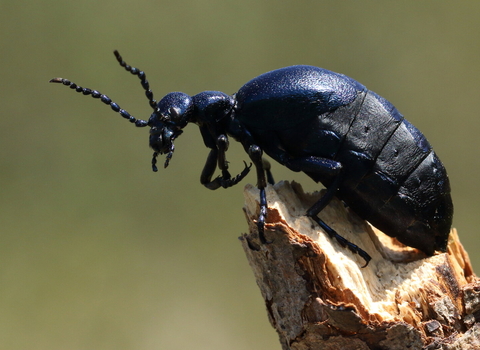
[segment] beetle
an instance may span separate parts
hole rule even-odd
[[[210,151],[200,178],[201,183],[209,189],[227,188],[238,184],[249,172],[252,164],[248,165],[235,177],[230,174],[226,157],[230,137],[241,143],[256,169],[257,185],[260,194],[257,224],[259,238],[262,244],[268,243],[264,231],[267,212],[266,185],[273,182],[269,163],[263,157],[263,153],[295,172],[303,172],[326,187],[325,193],[305,214],[312,219],[328,234],[342,245],[363,258],[367,267],[371,257],[364,250],[342,237],[318,216],[335,195],[363,219],[403,244],[416,248],[430,256],[437,251],[445,252],[452,221],[453,211],[449,181],[445,168],[422,133],[404,118],[391,103],[348,76],[313,66],[299,65],[274,70],[252,79],[232,95],[217,91],[205,91],[193,96],[180,92],[170,92],[157,103],[144,72],[125,63],[118,51],[113,52],[120,65],[139,78],[153,112],[148,120],[137,119],[105,95],[97,91],[82,87],[66,79],[54,78],[50,82],[63,84],[78,92],[99,99],[137,127],[150,127],[149,145],[153,149],[152,168],[157,172],[157,155],[166,154],[164,168],[168,166],[174,152],[174,142],[190,122],[198,125],[205,145]],[[217,166],[222,174],[212,180]]]

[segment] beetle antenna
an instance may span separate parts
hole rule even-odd
[[[126,110],[120,108],[118,104],[113,102],[109,97],[95,90],[92,90],[88,88],[84,88],[72,82],[67,79],[59,78],[53,78],[48,82],[55,83],[60,83],[67,86],[84,95],[90,95],[94,98],[99,99],[103,102],[108,105],[116,112],[117,112],[124,118],[135,124],[135,126],[140,127],[144,127],[148,125],[148,121],[135,118],[129,114]]]
[[[145,91],[146,96],[149,101],[150,106],[155,110],[156,108],[157,103],[153,96],[153,92],[150,88],[148,80],[146,78],[146,74],[142,71],[137,68],[131,66],[127,64],[117,50],[115,50],[114,53],[115,56],[120,65],[126,69],[129,72],[134,75],[137,75],[141,81],[141,84]]]

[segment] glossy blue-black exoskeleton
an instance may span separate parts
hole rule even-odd
[[[365,251],[342,237],[317,216],[335,195],[342,200],[361,217],[406,245],[417,248],[431,256],[436,251],[445,251],[452,221],[453,209],[448,178],[444,167],[421,132],[406,120],[391,103],[348,76],[311,66],[292,66],[265,73],[247,83],[234,96],[216,91],[206,91],[193,96],[178,92],[168,93],[158,104],[154,99],[144,72],[127,65],[116,50],[115,57],[126,70],[139,77],[153,112],[148,121],[136,119],[106,96],[96,91],[81,87],[65,79],[55,78],[51,82],[63,83],[78,92],[98,98],[138,127],[150,127],[150,146],[154,151],[152,165],[155,172],[157,154],[166,154],[166,168],[174,152],[173,141],[182,133],[182,129],[190,123],[198,124],[205,144],[210,150],[201,178],[201,183],[210,189],[225,188],[235,185],[246,176],[250,169],[247,163],[241,173],[233,177],[229,174],[226,156],[229,135],[242,144],[256,168],[258,187],[260,191],[260,214],[257,222],[260,240],[265,244],[264,227],[267,211],[265,189],[267,182],[273,182],[268,163],[262,157],[263,152],[281,164],[296,172],[304,172],[315,181],[324,184],[327,190],[321,199],[305,213],[316,222],[331,236],[365,259],[367,264],[371,258]],[[211,180],[218,165],[221,175]]]

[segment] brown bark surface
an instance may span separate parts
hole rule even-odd
[[[480,282],[473,272],[467,253],[459,242],[456,230],[452,229],[447,253],[427,257],[416,249],[406,247],[372,227],[335,199],[320,215],[323,220],[344,237],[366,251],[372,258],[368,266],[363,268],[363,259],[331,239],[311,220],[303,214],[319,197],[321,193],[305,194],[299,184],[283,182],[267,188],[268,210],[266,233],[269,244],[260,244],[255,223],[258,213],[258,190],[249,184],[245,190],[245,211],[251,233],[241,237],[243,247],[265,302],[270,323],[278,332],[283,349],[305,350],[312,349],[480,349]]]

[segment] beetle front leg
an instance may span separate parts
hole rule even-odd
[[[226,160],[226,151],[228,148],[228,139],[225,135],[221,135],[217,138],[216,147],[211,149],[207,159],[206,163],[202,172],[200,181],[206,188],[213,190],[217,189],[221,187],[226,188],[236,185],[249,173],[251,165],[249,167],[245,162],[245,167],[241,173],[232,178],[228,170],[228,163]],[[220,175],[212,181],[210,181],[216,169],[217,163],[223,175]]]
[[[228,139],[226,135],[223,134],[218,137],[217,142],[218,147],[219,151],[218,156],[218,166],[222,172],[222,176],[216,177],[220,183],[221,187],[226,188],[231,187],[239,183],[249,172],[251,167],[244,162],[245,166],[241,173],[232,178],[228,170],[228,162],[226,159],[226,152],[228,148]]]
[[[205,165],[201,174],[200,181],[204,186],[210,189],[214,190],[220,187],[219,183],[215,181],[210,181],[217,167],[218,149],[214,147],[210,152],[207,158]]]

